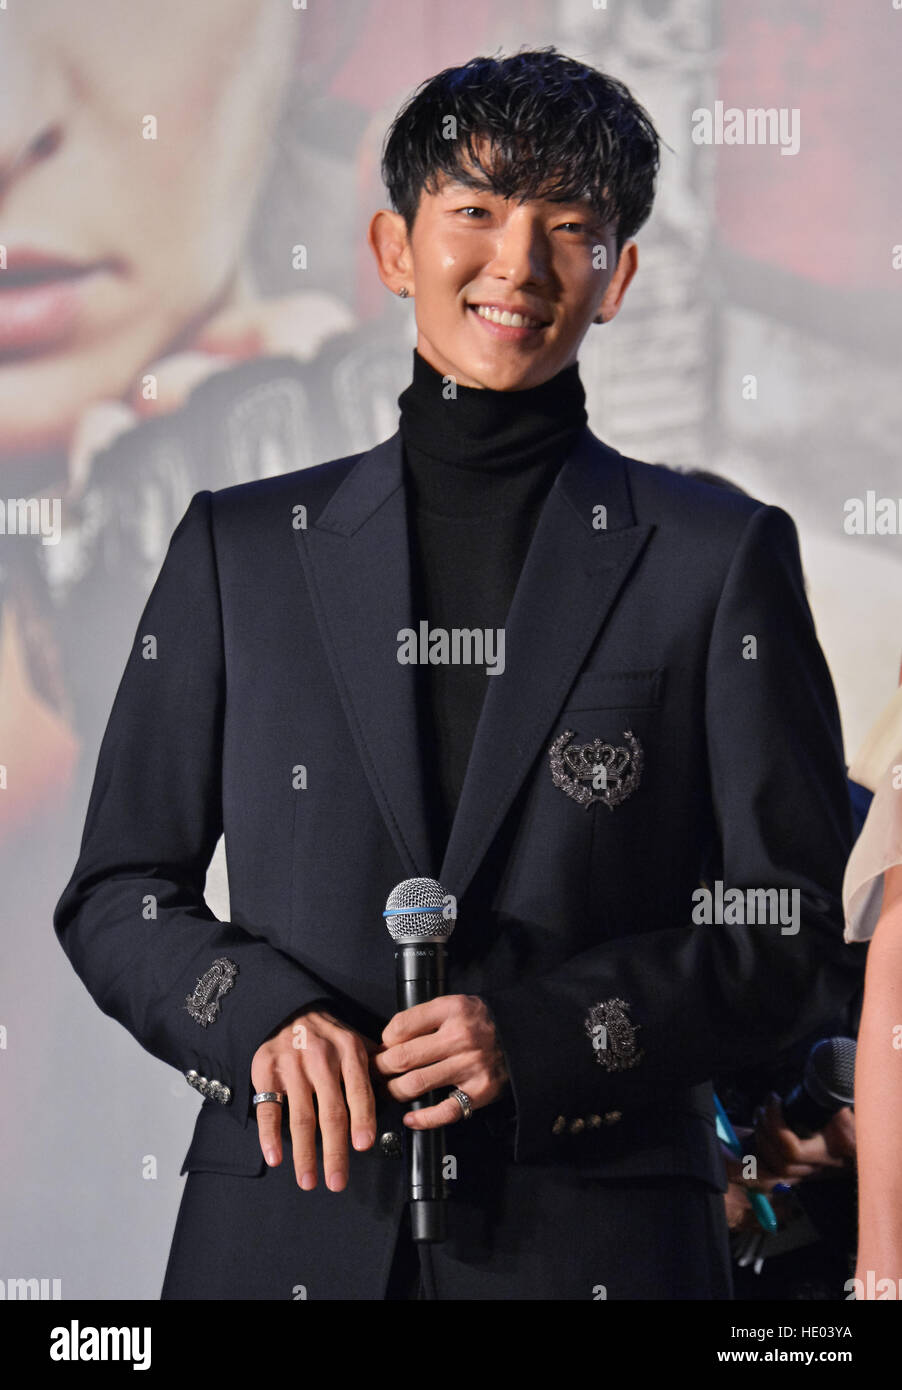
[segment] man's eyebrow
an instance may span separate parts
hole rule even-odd
[[[477,173],[471,176],[461,173],[442,173],[439,177],[439,187],[442,192],[457,187],[465,188],[471,191],[482,191],[501,197],[509,196],[499,192],[485,175]],[[573,196],[560,197],[548,200],[566,206],[592,208],[591,199],[585,195],[574,194]],[[533,200],[542,200],[543,194],[533,195]]]
[[[477,177],[472,180],[467,180],[462,175],[446,176],[444,183],[440,187],[439,191],[443,193],[461,189],[468,192],[478,192],[486,194],[495,194],[495,191],[489,181]]]

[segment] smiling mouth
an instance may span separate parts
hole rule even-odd
[[[468,306],[480,317],[491,323],[504,327],[523,328],[536,330],[549,326],[548,322],[535,319],[518,312],[513,312],[486,305],[472,304]]]

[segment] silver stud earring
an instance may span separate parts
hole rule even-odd
[[[398,296],[404,299],[409,298],[409,292],[406,287],[402,286],[398,292]]]

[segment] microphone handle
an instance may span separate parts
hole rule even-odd
[[[413,1241],[436,1243],[445,1240],[447,1232],[445,1200],[447,1195],[442,1175],[444,1148],[444,1128],[410,1131],[411,1150],[410,1169],[410,1212]],[[398,1008],[402,1011],[428,1001],[445,993],[446,965],[446,950],[443,942],[419,942],[400,945],[395,950]],[[433,1091],[410,1102],[410,1109],[419,1110],[439,1103],[441,1098]]]
[[[801,1138],[809,1138],[824,1128],[843,1105],[852,1103],[851,1099],[847,1101],[840,1097],[833,1097],[828,1105],[820,1104],[809,1092],[803,1081],[794,1087],[782,1102],[784,1117],[789,1128]]]

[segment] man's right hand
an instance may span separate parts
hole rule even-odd
[[[312,1010],[301,1014],[261,1046],[254,1055],[250,1075],[255,1092],[274,1091],[285,1092],[296,1177],[299,1187],[308,1191],[317,1185],[316,1126],[321,1130],[324,1174],[328,1188],[336,1193],[346,1186],[348,1174],[348,1120],[355,1150],[364,1151],[375,1143],[376,1120],[374,1095],[369,1074],[369,1056],[378,1046],[327,1013]],[[263,1102],[256,1106],[259,1139],[265,1160],[272,1167],[282,1162],[281,1123],[282,1106],[276,1102]]]

